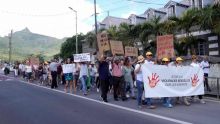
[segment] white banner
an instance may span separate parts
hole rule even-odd
[[[159,97],[170,97],[187,96],[200,95],[204,94],[204,85],[203,80],[204,80],[202,68],[198,67],[186,66],[177,66],[179,67],[174,66],[156,65],[152,65],[144,64],[141,69],[142,69],[144,83],[145,95],[146,98]]]
[[[74,62],[84,62],[91,61],[90,58],[90,53],[83,53],[81,54],[74,54]]]

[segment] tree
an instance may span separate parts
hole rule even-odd
[[[60,56],[65,59],[71,57],[72,57],[72,55],[76,53],[76,48],[75,50],[76,46],[75,42],[76,44],[75,37],[74,35],[73,37],[69,38],[64,42],[62,43],[60,51]],[[85,39],[85,35],[81,34],[79,34],[78,37],[78,49],[80,54],[82,51],[82,45],[81,41]]]

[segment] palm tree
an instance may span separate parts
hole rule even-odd
[[[184,43],[181,43],[186,45],[184,46],[188,46],[184,48],[190,49],[193,53],[195,53],[195,49],[196,43],[194,42],[196,42],[192,37],[191,32],[196,29],[197,29],[197,25],[199,25],[198,18],[200,15],[200,11],[198,9],[194,8],[195,9],[191,9],[187,11],[183,14],[184,15],[178,18],[179,17],[170,17],[169,20],[170,20],[175,24],[172,24],[176,26],[176,30],[179,32],[180,32],[184,31],[182,32],[186,33],[186,37],[184,38],[183,38],[182,42]],[[178,45],[178,44],[179,43],[175,44]],[[181,44],[180,42],[179,45]],[[176,47],[178,47],[177,45]],[[188,51],[187,49],[186,51]]]
[[[86,37],[86,41],[88,42],[90,48],[95,48],[96,46],[96,36],[94,32],[88,32],[85,37]]]
[[[109,39],[114,40],[118,40],[118,31],[116,26],[110,26],[112,27],[108,27],[110,28],[106,30],[108,34],[109,38]]]

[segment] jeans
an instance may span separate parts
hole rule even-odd
[[[144,90],[144,83],[141,81],[136,80],[137,90],[138,90],[137,99],[138,105],[142,105],[142,97]],[[144,102],[148,105],[152,105],[152,99],[150,98],[146,98]]]
[[[86,84],[87,76],[85,75],[80,78],[80,79],[83,93],[86,94],[87,92],[87,85]]]
[[[142,97],[144,86],[142,81],[140,81],[136,80],[137,89],[138,91],[137,95],[137,99],[138,105],[142,105]]]
[[[126,82],[126,92],[131,92],[131,96],[134,97],[135,96],[134,91],[134,86],[133,82]]]
[[[95,80],[95,76],[90,76],[90,80],[91,86],[94,86]]]
[[[208,74],[206,73],[204,73],[204,79],[205,77],[204,82],[204,87],[206,87],[207,91],[210,91],[211,90],[208,83]]]

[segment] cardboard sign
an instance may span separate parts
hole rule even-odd
[[[97,40],[100,54],[104,54],[102,53],[111,49],[110,48],[108,38],[107,33],[101,33],[97,34]]]
[[[125,56],[138,56],[138,52],[137,48],[133,47],[126,46],[125,49]]]
[[[86,62],[91,61],[90,57],[90,53],[83,53],[81,54],[74,54],[74,62]]]
[[[40,62],[39,58],[34,57],[30,57],[29,59],[30,65],[34,65],[38,66],[40,63]]]
[[[116,41],[110,40],[110,44],[112,53],[113,55],[118,54],[119,54],[123,55],[124,53],[124,51],[123,46],[121,41]]]
[[[158,59],[163,59],[161,58],[166,57],[173,58],[175,56],[174,53],[174,48],[173,39],[173,35],[166,35],[162,36],[158,36],[157,39],[157,55]]]

